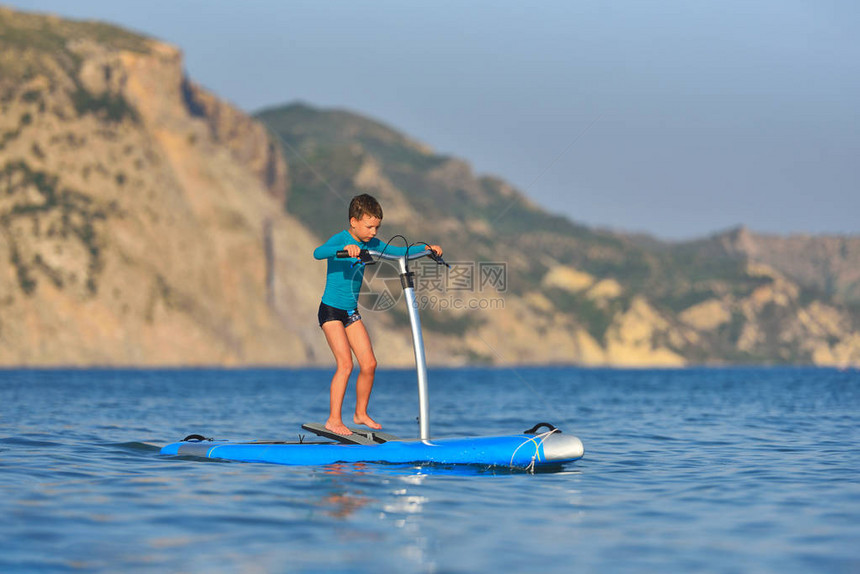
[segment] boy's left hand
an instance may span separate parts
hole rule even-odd
[[[442,256],[443,252],[441,247],[437,245],[427,245],[426,248],[433,251],[437,256]]]

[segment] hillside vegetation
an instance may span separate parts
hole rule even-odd
[[[291,193],[286,206],[322,238],[330,231],[343,226],[343,206],[350,196],[366,191],[378,196],[387,210],[383,230],[445,245],[451,259],[468,262],[504,262],[508,270],[504,312],[471,311],[462,314],[457,322],[463,339],[461,354],[490,361],[567,360],[590,364],[790,363],[856,363],[860,295],[860,237],[769,237],[740,228],[693,242],[669,243],[646,237],[595,230],[544,211],[499,178],[476,176],[465,161],[434,153],[430,148],[380,123],[345,111],[316,109],[302,103],[264,110],[257,115],[281,140],[291,167]],[[456,314],[449,311],[432,320],[430,327],[443,330]]]
[[[379,122],[350,112],[294,104],[266,110],[251,118],[185,77],[181,52],[173,46],[102,23],[73,21],[0,9],[0,365],[330,365],[331,357],[314,317],[324,281],[324,264],[311,258],[314,247],[346,225],[346,207],[353,194],[374,193],[386,208],[382,236],[443,244],[451,270],[416,262],[429,361],[433,364],[570,364],[636,366],[737,363],[859,365],[860,355],[860,237],[766,237],[741,228],[692,242],[676,243],[594,229],[546,212],[502,179],[475,175],[466,161],[434,153],[429,147]],[[413,361],[406,313],[390,266],[368,267],[369,286],[360,303],[382,366],[406,366]]]

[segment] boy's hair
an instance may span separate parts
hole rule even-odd
[[[358,220],[362,219],[364,215],[368,215],[383,220],[383,211],[381,206],[377,200],[372,196],[368,194],[361,194],[352,198],[349,207],[349,219],[354,218]]]

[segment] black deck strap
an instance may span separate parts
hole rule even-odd
[[[540,422],[533,427],[522,432],[525,434],[530,434],[534,435],[538,434],[538,430],[542,427],[547,427],[547,432],[557,432],[561,433],[562,431],[558,429],[553,425],[549,423],[545,422]]]
[[[212,438],[208,438],[198,434],[191,434],[184,438],[181,442],[196,441],[194,442],[207,441],[212,442],[213,440]]]
[[[343,444],[372,445],[380,444],[369,438],[364,434],[355,433],[347,436],[332,432],[322,424],[318,423],[303,423],[302,428],[317,435],[337,441]]]

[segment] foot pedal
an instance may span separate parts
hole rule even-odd
[[[379,444],[391,441],[398,441],[402,439],[394,435],[380,431],[371,429],[348,427],[354,434],[360,434]]]
[[[352,432],[353,434],[347,436],[332,432],[322,424],[318,423],[304,423],[302,428],[315,434],[322,437],[331,439],[343,444],[375,445],[379,443],[369,438],[363,433]]]

